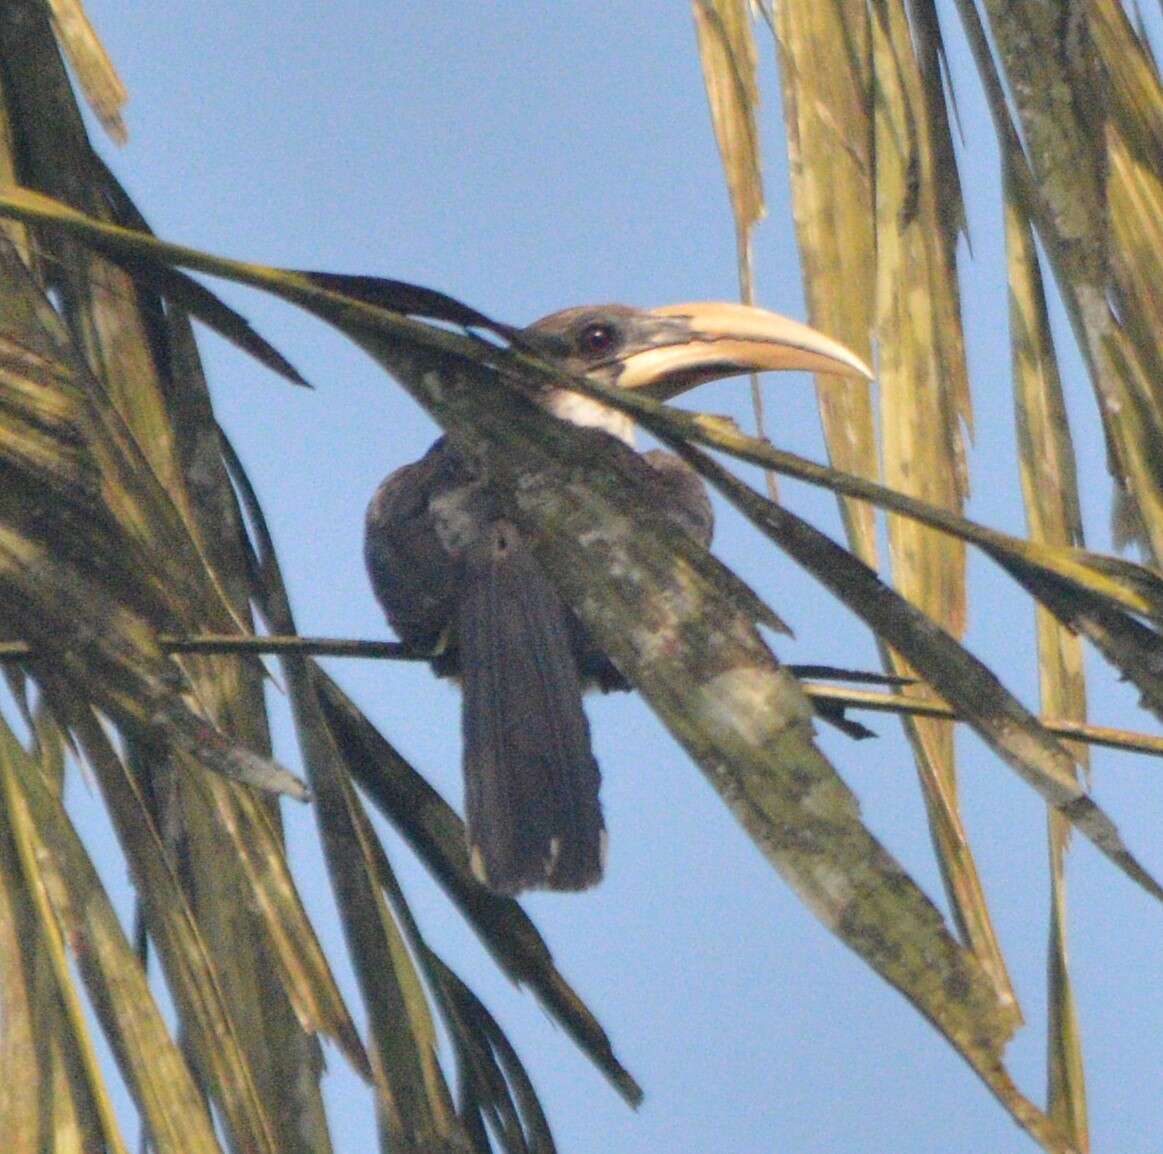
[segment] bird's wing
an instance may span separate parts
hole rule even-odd
[[[373,590],[392,628],[403,641],[419,649],[436,650],[454,613],[456,597],[463,581],[463,555],[460,549],[448,547],[438,532],[432,502],[442,494],[472,481],[471,474],[462,460],[441,437],[422,459],[397,469],[381,483],[367,509],[365,535],[365,559]]]

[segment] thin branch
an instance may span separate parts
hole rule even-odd
[[[945,703],[937,699],[908,696],[902,694],[850,689],[827,685],[804,684],[805,691],[811,699],[832,702],[845,707],[954,720],[958,720],[957,714]],[[1059,737],[1122,750],[1163,757],[1163,738],[1132,731],[1069,721],[1039,718],[1041,725]]]
[[[428,661],[436,655],[429,651],[421,651],[397,642],[276,635],[252,636],[225,634],[170,635],[161,633],[157,638],[162,649],[170,653],[193,654],[295,654],[319,656],[354,657],[395,660]],[[0,641],[0,662],[28,660],[33,654],[29,644],[22,641]]]
[[[181,636],[164,634],[159,636],[160,645],[168,652],[198,654],[293,654],[327,657],[349,657],[428,662],[438,655],[429,650],[416,649],[400,642],[379,641],[338,638],[305,637],[294,635],[243,636],[205,634]]]
[[[248,636],[207,634],[178,636],[161,633],[158,638],[161,647],[169,653],[258,655],[294,653],[303,655],[413,661],[428,661],[437,655],[396,642],[283,635]],[[849,708],[957,720],[957,716],[947,704],[937,699],[906,695],[896,692],[878,692],[805,682],[803,688],[810,698]],[[1041,725],[1059,737],[1163,758],[1163,738],[1128,730],[1042,718]],[[898,684],[908,683],[908,679],[820,665],[788,665],[787,669],[798,677],[820,677],[847,681]],[[28,660],[32,655],[32,648],[22,641],[0,641],[0,662]]]
[[[170,653],[195,654],[288,654],[328,657],[345,657],[413,661],[431,661],[441,655],[437,652],[415,648],[400,642],[284,635],[193,634],[187,635],[160,634],[157,638],[162,649]],[[786,667],[797,677],[823,680],[899,686],[913,683],[913,679],[877,672],[818,664],[801,664]],[[25,660],[32,656],[31,645],[22,641],[0,641],[0,662]]]

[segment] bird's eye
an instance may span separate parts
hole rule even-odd
[[[611,353],[620,343],[620,335],[616,327],[608,322],[599,321],[589,323],[580,331],[578,339],[579,347],[583,354],[590,356],[594,356]]]

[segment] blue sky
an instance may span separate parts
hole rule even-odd
[[[734,240],[686,5],[635,0],[597,4],[423,4],[89,0],[88,9],[131,92],[128,148],[102,147],[155,230],[168,239],[271,264],[393,276],[444,290],[496,317],[520,324],[567,305],[615,300],[643,305],[736,295]],[[526,995],[503,977],[393,834],[386,841],[426,934],[497,1015],[528,1065],[564,1152],[930,1150],[1034,1149],[930,1027],[815,922],[760,856],[698,772],[638,700],[624,695],[589,702],[612,846],[608,880],[583,896],[535,895],[526,901],[564,973],[596,1010],[648,1097],[632,1112]],[[427,449],[433,425],[372,363],[328,330],[276,302],[227,287],[222,290],[318,387],[295,391],[212,338],[202,340],[219,412],[264,501],[304,633],[387,637],[361,565],[362,509],[381,476]],[[1158,981],[1161,909],[1079,841],[1070,861],[1073,959],[1086,1042],[1095,1151],[1155,1151],[1162,1126],[1163,998]],[[962,247],[966,324],[977,418],[971,515],[1012,533],[1024,530],[1014,455],[997,163],[990,129],[954,19],[945,20],[965,137],[962,156],[974,257]],[[1028,1095],[1042,1097],[1047,892],[1043,804],[969,734],[959,741],[968,827],[1029,1024],[1009,1048],[1011,1068]],[[458,696],[419,666],[333,660],[329,666],[391,739],[455,805],[460,803]],[[782,660],[876,665],[873,646],[830,599],[724,509],[715,549],[772,602],[797,633],[775,645]],[[862,800],[866,820],[937,900],[940,892],[908,749],[891,719],[873,719],[881,739],[857,746],[828,732],[820,740]],[[768,219],[755,238],[759,296],[767,307],[802,317],[772,45],[762,38]],[[986,561],[971,558],[969,642],[1029,704],[1036,704],[1032,609]],[[1097,795],[1156,874],[1163,801],[1157,762],[1099,751],[1093,760]],[[1091,547],[1108,547],[1109,488],[1089,390],[1058,314]],[[810,457],[824,457],[809,380],[796,376],[765,380],[773,440]],[[305,896],[334,955],[343,951],[308,812],[288,807],[289,838]],[[338,1151],[368,1150],[374,1142],[368,1093],[331,1053],[328,1084]],[[1151,728],[1128,694],[1092,660],[1094,720]],[[739,380],[705,388],[691,403],[748,421],[747,385]],[[788,503],[839,536],[832,498],[785,482]],[[282,757],[298,764],[283,702],[273,699]],[[123,892],[123,866],[107,851],[101,865]]]

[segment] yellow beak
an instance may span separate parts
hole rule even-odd
[[[771,370],[796,370],[872,378],[873,374],[863,360],[845,346],[806,325],[767,310],[729,302],[696,302],[643,310],[644,317],[666,318],[666,338],[623,357],[618,383],[664,401],[699,384],[736,373]]]

